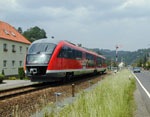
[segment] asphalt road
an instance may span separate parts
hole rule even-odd
[[[33,84],[35,84],[29,80],[4,80],[2,84],[0,84],[0,90],[4,90],[13,88],[18,87],[25,86]]]
[[[147,110],[150,114],[150,72],[148,71],[141,71],[141,73],[134,73],[136,77],[138,88],[140,92],[142,99],[144,102]]]
[[[135,74],[140,81],[149,93],[150,91],[150,72],[148,71],[141,71],[141,73],[135,73]]]

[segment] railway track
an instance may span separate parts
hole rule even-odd
[[[14,88],[3,90],[0,91],[0,101],[3,100],[4,100],[14,97],[25,94],[36,91],[41,90],[45,88],[52,86],[46,83],[40,83],[38,84],[34,84],[26,86],[25,86]]]
[[[92,78],[97,76],[93,76],[89,77],[89,75],[84,75],[86,76],[81,76],[78,78],[76,78],[70,81],[64,83],[60,82],[46,83],[33,84],[31,85],[19,87],[5,90],[1,90],[0,93],[0,101],[12,98],[18,96],[26,94],[37,91],[52,87],[56,86],[54,87],[58,88],[56,87],[63,85],[68,85],[81,83],[87,80],[94,79]],[[82,78],[83,77],[85,78]]]

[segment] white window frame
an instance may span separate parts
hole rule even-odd
[[[12,60],[12,67],[15,67],[15,60]]]
[[[3,60],[3,67],[6,68],[7,66],[7,60]]]
[[[23,62],[21,61],[19,61],[19,64],[21,68]]]
[[[19,49],[20,49],[20,53],[22,53],[22,48],[24,47],[20,46]]]
[[[4,43],[3,46],[3,51],[7,52],[8,51],[7,47],[7,43]]]
[[[16,50],[16,46],[14,45],[12,45],[12,52],[14,52],[15,54]]]

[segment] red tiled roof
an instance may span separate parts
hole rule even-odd
[[[30,44],[32,43],[29,41],[21,34],[13,27],[7,23],[0,21],[0,38],[6,39],[9,40],[23,43]]]

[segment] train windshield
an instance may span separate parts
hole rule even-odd
[[[40,54],[41,53],[52,54],[56,46],[55,44],[49,43],[36,43],[32,45],[31,46],[29,49],[28,54]]]
[[[27,64],[48,64],[52,54],[56,46],[55,44],[49,43],[34,43],[36,44],[32,44],[28,51],[27,60]]]
[[[34,54],[36,55],[32,54],[31,55],[27,55],[27,64],[48,64],[48,63],[50,59],[51,55],[41,54]]]

